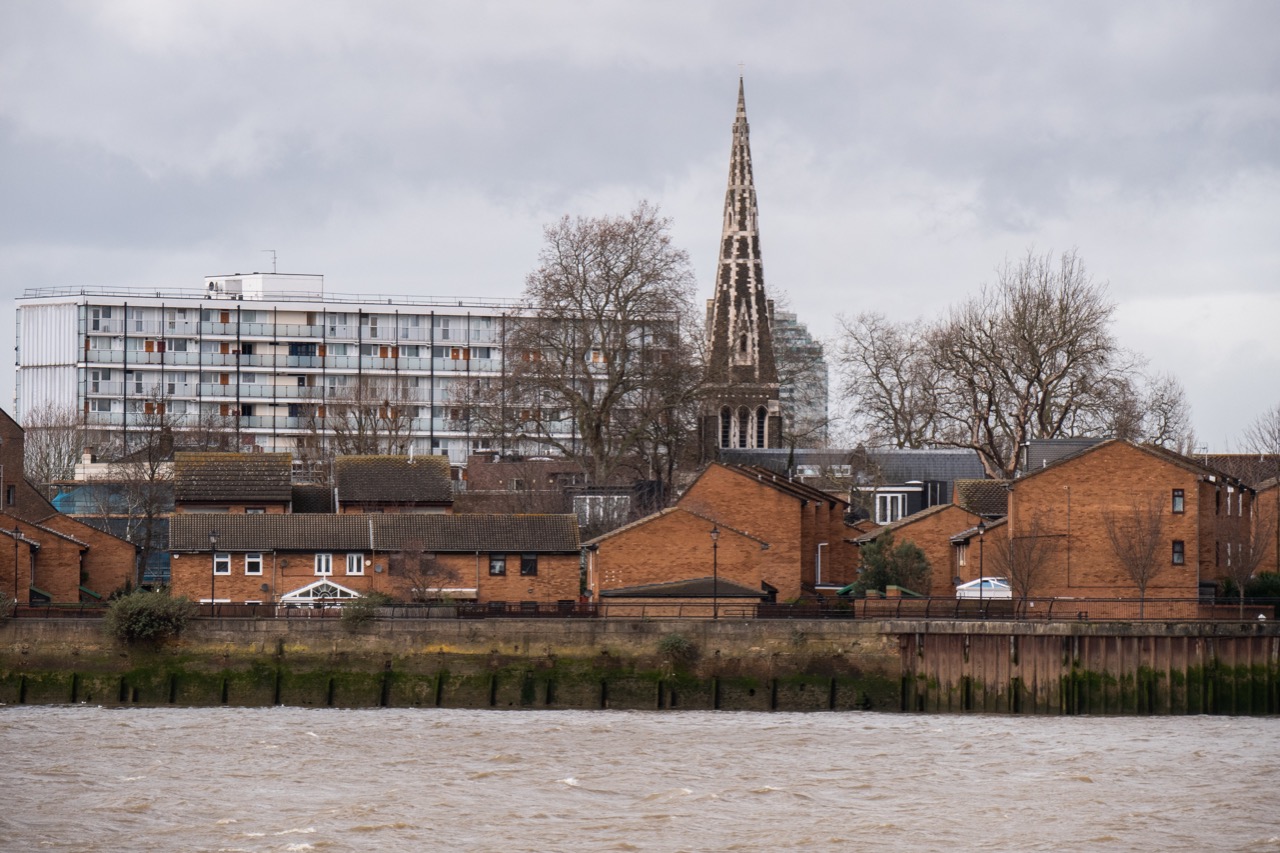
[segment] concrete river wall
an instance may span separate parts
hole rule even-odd
[[[603,619],[385,620],[348,629],[336,620],[197,619],[179,638],[157,648],[125,647],[106,638],[96,621],[20,619],[0,623],[0,703],[117,705],[402,707],[789,710],[881,710],[1058,714],[1274,714],[1280,711],[1280,626],[1275,623],[1157,624],[810,620],[646,621]]]

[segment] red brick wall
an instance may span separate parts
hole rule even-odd
[[[588,556],[588,580],[596,601],[599,591],[713,576],[713,548],[709,533],[712,522],[678,508],[655,516],[604,539],[595,553]],[[762,580],[784,574],[788,568],[772,547],[763,551],[760,542],[722,526],[714,556],[719,578],[755,589],[760,589]]]
[[[245,514],[248,508],[264,509],[266,514],[285,514],[289,508],[286,503],[253,502],[249,503],[212,503],[206,504],[199,502],[188,501],[175,505],[175,514],[209,512],[213,511],[234,514]]]
[[[364,567],[364,575],[347,575],[346,570],[346,552],[333,552],[333,573],[328,576],[315,575],[315,552],[263,553],[263,571],[261,575],[245,575],[244,552],[231,553],[231,574],[213,576],[211,552],[173,554],[171,562],[171,587],[174,593],[196,600],[209,599],[212,580],[215,598],[232,602],[259,601],[268,602],[325,577],[335,583],[362,594],[372,591],[382,592],[407,602],[412,596],[410,579],[388,573],[388,554],[362,554],[370,563]],[[520,554],[507,554],[506,576],[489,576],[489,554],[440,554],[436,558],[442,566],[453,571],[456,580],[442,580],[440,587],[478,588],[478,601],[536,601],[546,603],[577,599],[579,593],[580,561],[577,554],[539,554],[537,576],[520,576]]]
[[[1163,509],[1165,545],[1160,552],[1161,571],[1148,586],[1148,597],[1196,597],[1199,579],[1217,579],[1222,573],[1216,562],[1226,542],[1239,540],[1248,523],[1251,502],[1246,494],[1241,517],[1232,501],[1231,515],[1226,514],[1226,485],[1200,481],[1200,474],[1123,443],[1106,443],[1079,456],[1012,484],[1008,533],[1014,537],[1029,529],[1033,519],[1040,519],[1041,534],[1054,536],[1057,542],[1045,571],[1042,595],[1086,597],[1137,596],[1137,588],[1114,553],[1105,528],[1105,514],[1131,512],[1134,505],[1150,498]],[[1172,541],[1184,541],[1187,564],[1178,567],[1172,563]],[[1172,512],[1173,489],[1183,489],[1186,509],[1181,515]],[[1217,494],[1222,494],[1223,507],[1217,505]]]
[[[912,590],[925,595],[951,597],[955,595],[954,577],[958,575],[967,580],[977,578],[979,568],[979,548],[975,539],[964,571],[957,564],[955,549],[949,538],[975,526],[981,517],[958,506],[951,505],[904,524],[893,531],[894,543],[912,542],[922,550],[930,566],[930,581],[928,589]],[[986,575],[993,574],[988,565]]]
[[[58,514],[40,521],[41,525],[88,543],[90,547],[82,559],[85,575],[84,586],[105,597],[134,578],[136,559],[136,549],[132,544],[66,515]],[[37,533],[32,536],[43,543],[50,536]]]

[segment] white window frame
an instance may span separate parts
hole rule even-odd
[[[213,571],[214,575],[223,576],[229,576],[231,573],[231,556],[229,552],[214,552],[213,557]]]
[[[349,576],[364,574],[364,558],[362,553],[348,553],[346,556],[346,574]]]
[[[333,567],[332,553],[316,553],[314,559],[314,574],[318,576],[331,576]]]
[[[907,494],[889,492],[876,494],[876,523],[882,525],[891,523],[900,519],[905,516]]]
[[[263,555],[259,552],[244,553],[244,571],[245,575],[259,576],[263,574]]]

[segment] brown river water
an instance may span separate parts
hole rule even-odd
[[[1280,850],[1280,720],[1263,718],[1087,718],[694,712],[232,709],[122,709],[0,706],[0,851],[364,851],[1181,850]]]

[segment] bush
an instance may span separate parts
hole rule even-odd
[[[668,634],[659,641],[658,648],[659,653],[674,664],[683,664],[693,662],[697,657],[697,649],[694,643],[682,635],[676,634]]]
[[[109,635],[122,642],[129,643],[160,643],[172,637],[177,636],[197,611],[196,605],[184,597],[172,597],[165,593],[138,591],[115,599],[108,606],[104,622],[104,629]]]
[[[341,621],[347,628],[355,628],[364,624],[375,618],[379,609],[392,603],[393,599],[389,596],[380,592],[370,592],[358,599],[342,604]]]
[[[855,596],[865,595],[870,589],[884,593],[888,585],[895,585],[918,593],[929,591],[930,566],[921,549],[912,542],[905,541],[895,546],[892,533],[886,532],[862,548],[862,566],[854,591]]]

